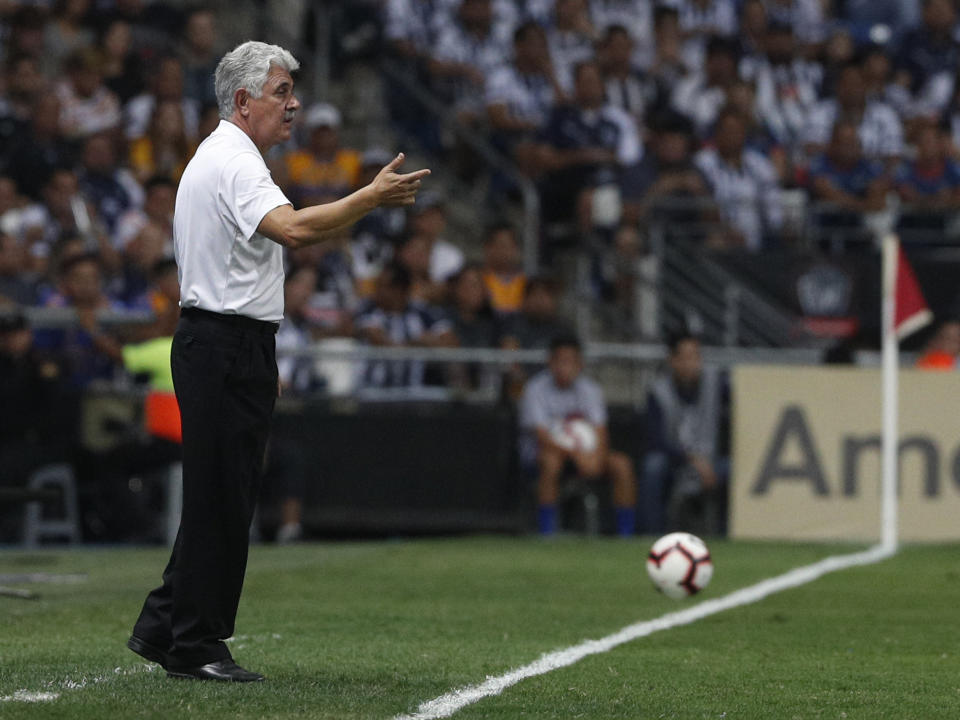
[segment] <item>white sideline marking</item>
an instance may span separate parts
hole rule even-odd
[[[829,573],[851,567],[872,564],[892,556],[896,552],[894,547],[879,545],[862,552],[829,557],[810,565],[798,567],[783,574],[741,589],[720,598],[708,600],[683,610],[666,614],[653,620],[636,623],[598,640],[588,640],[574,646],[544,654],[538,660],[496,677],[489,677],[482,683],[457,689],[421,704],[415,713],[397,715],[392,720],[431,720],[448,717],[464,707],[500,693],[523,680],[571,665],[588,656],[606,652],[620,645],[656,632],[688,624],[723,611],[756,602],[770,595],[811,582]]]
[[[32,692],[24,690],[17,690],[12,695],[0,697],[0,702],[25,702],[29,703],[38,702],[48,702],[56,700],[59,696],[59,693],[43,692]]]

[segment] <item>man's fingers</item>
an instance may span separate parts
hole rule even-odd
[[[400,152],[385,168],[388,171],[394,171],[401,166],[404,161],[405,157],[404,153]]]
[[[430,169],[423,169],[409,173],[399,175],[400,181],[405,182],[410,182],[421,179],[431,174]]]

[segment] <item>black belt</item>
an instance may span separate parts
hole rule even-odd
[[[251,318],[243,315],[233,314],[224,314],[210,311],[195,307],[181,308],[180,317],[192,320],[209,321],[250,332],[254,332],[262,334],[274,334],[278,331],[279,323]]]

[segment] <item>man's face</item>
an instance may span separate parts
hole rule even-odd
[[[947,31],[954,25],[955,13],[953,5],[949,0],[928,0],[924,8],[923,15],[923,20],[928,29],[934,32],[941,31],[939,32]]]
[[[101,288],[101,278],[98,266],[93,262],[77,262],[64,277],[63,286],[64,293],[73,305],[91,305],[100,298]]]
[[[659,162],[667,166],[674,167],[683,164],[688,158],[690,141],[687,135],[680,131],[669,130],[657,134],[657,140],[654,149],[655,154]]]
[[[746,138],[746,133],[745,124],[738,116],[732,115],[725,115],[722,119],[717,129],[715,140],[717,148],[721,155],[726,157],[738,154],[743,150]]]
[[[960,354],[960,323],[955,322],[945,323],[938,334],[937,340],[942,350],[945,352],[955,356]]]
[[[16,64],[13,69],[8,75],[8,87],[11,95],[21,98],[31,98],[38,94],[39,89],[43,87],[45,81],[35,61],[29,58],[22,58]]]
[[[581,108],[595,108],[603,104],[604,90],[602,80],[598,67],[591,63],[580,67],[575,79],[575,92],[577,103]]]
[[[856,107],[862,105],[865,100],[865,90],[863,86],[863,79],[859,69],[852,67],[847,67],[843,71],[839,78],[836,90],[837,99],[841,106],[846,107]]]
[[[412,217],[412,227],[415,233],[426,236],[430,240],[435,240],[439,238],[446,229],[446,214],[442,207],[438,206],[434,206],[423,210]]]
[[[198,11],[193,13],[188,21],[186,34],[189,46],[199,54],[209,53],[216,43],[216,30],[214,13],[205,11]]]
[[[339,144],[338,130],[335,127],[323,125],[312,129],[310,133],[310,143],[312,151],[316,154],[321,156],[325,156],[333,154],[337,151]]]
[[[543,320],[549,319],[555,315],[557,310],[557,302],[554,293],[544,286],[539,285],[532,288],[528,293],[524,301],[524,312],[529,316],[536,319]]]
[[[607,44],[607,59],[610,64],[615,67],[629,67],[633,51],[633,42],[628,33],[620,32],[616,32],[611,35]]]
[[[693,338],[680,342],[670,358],[670,367],[675,380],[681,385],[692,385],[698,381],[702,372],[702,360],[699,343]]]
[[[113,171],[115,163],[115,155],[111,141],[104,135],[98,135],[90,138],[84,149],[83,160],[85,168],[90,172],[106,174]]]
[[[295,114],[301,105],[293,92],[293,79],[288,71],[278,66],[272,66],[262,90],[261,98],[246,97],[245,105],[247,117],[253,140],[262,151],[289,139]]]
[[[183,72],[182,67],[179,61],[173,58],[168,58],[163,61],[156,77],[156,87],[155,91],[158,98],[166,100],[178,100],[182,97],[183,91]]]
[[[556,385],[562,388],[569,387],[576,380],[583,368],[581,354],[575,347],[560,347],[552,351],[549,362],[549,367]]]
[[[175,206],[176,191],[173,187],[168,185],[158,184],[148,190],[144,203],[144,211],[153,220],[163,223],[171,221]]]
[[[382,309],[388,312],[402,312],[407,305],[408,301],[408,289],[401,284],[394,281],[391,273],[389,271],[381,274],[376,283],[374,298],[377,305]]]
[[[490,239],[485,249],[488,266],[497,271],[507,271],[515,269],[519,264],[520,259],[519,247],[514,233],[506,229],[501,229]]]

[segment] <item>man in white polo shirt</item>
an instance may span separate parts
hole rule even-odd
[[[290,53],[279,47],[250,40],[225,55],[216,69],[215,85],[221,121],[186,167],[178,189],[174,221],[174,237],[181,289],[181,316],[171,352],[172,373],[183,422],[183,510],[179,533],[160,586],[148,595],[127,646],[139,655],[162,665],[172,677],[248,682],[264,678],[235,664],[224,640],[232,635],[246,565],[250,524],[258,491],[269,424],[278,390],[274,334],[283,315],[283,246],[297,248],[341,236],[343,229],[377,207],[413,204],[422,178],[430,171],[397,174],[404,155],[398,155],[365,187],[335,202],[295,210],[271,177],[262,156],[271,147],[288,139],[299,102],[294,94],[291,73],[300,66]]]

